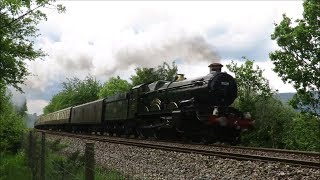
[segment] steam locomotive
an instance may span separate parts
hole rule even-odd
[[[179,73],[173,81],[165,81],[161,80],[155,82],[142,84],[134,87],[128,92],[119,94],[95,101],[80,105],[71,107],[52,113],[40,116],[35,124],[35,128],[40,129],[46,129],[64,131],[79,133],[91,133],[93,132],[102,134],[107,133],[110,135],[125,136],[165,138],[179,138],[195,140],[202,140],[206,142],[213,142],[217,141],[235,144],[239,142],[241,132],[253,127],[254,122],[248,113],[244,113],[230,106],[237,97],[237,85],[235,79],[230,75],[220,70],[224,66],[219,63],[209,64],[210,72],[205,76],[191,80],[187,80]]]

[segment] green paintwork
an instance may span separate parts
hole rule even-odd
[[[128,103],[127,94],[125,93],[121,93],[123,94],[119,94],[106,99],[105,102],[105,109],[104,114],[105,112],[104,119],[105,121],[114,120],[125,120],[127,117]]]

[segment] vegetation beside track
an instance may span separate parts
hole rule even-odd
[[[255,146],[320,151],[320,122],[319,115],[314,107],[319,107],[319,97],[314,94],[314,89],[319,89],[319,75],[315,65],[319,64],[318,51],[318,46],[311,44],[319,41],[308,41],[312,39],[319,39],[319,22],[319,3],[314,0],[305,0],[303,19],[297,21],[297,26],[293,27],[289,18],[285,16],[282,22],[276,26],[272,38],[284,49],[290,49],[291,52],[275,51],[270,57],[275,63],[277,72],[287,81],[293,81],[299,94],[290,102],[294,107],[304,111],[306,113],[298,113],[269,94],[270,89],[262,77],[261,71],[253,68],[253,61],[246,59],[245,66],[233,65],[236,76],[241,75],[239,70],[248,73],[237,77],[245,82],[242,87],[244,95],[234,105],[242,110],[250,110],[257,123],[255,130],[243,136],[243,144]],[[13,1],[5,0],[0,2],[1,8],[0,16],[1,20],[0,44],[1,54],[7,55],[0,57],[1,70],[0,89],[0,140],[1,162],[0,169],[1,175],[0,179],[27,179],[31,176],[26,165],[26,155],[22,148],[22,138],[27,129],[23,122],[25,109],[15,109],[7,92],[7,87],[12,86],[21,91],[19,86],[24,82],[28,73],[25,61],[39,58],[44,56],[45,52],[35,49],[34,43],[29,40],[38,36],[36,25],[47,17],[40,11],[32,11],[30,5],[35,5],[41,7],[46,7],[50,1]],[[146,81],[161,79],[170,79],[177,71],[176,66],[171,67],[165,64],[154,71],[150,68],[138,68],[135,75],[131,76],[134,85]],[[131,86],[127,83],[122,81],[125,87],[112,86],[120,78],[109,80],[114,83],[105,83],[106,88],[115,87],[99,94],[101,97],[110,92],[115,93],[118,89],[122,90]],[[300,50],[311,52],[304,55],[311,57],[293,58],[292,54]],[[56,103],[51,110],[56,110],[66,105],[56,99]],[[85,96],[69,96],[75,98],[67,99],[74,103],[73,99],[81,97],[85,100],[91,100]],[[258,88],[247,91],[253,83],[258,83]],[[291,66],[297,63],[303,71],[296,70],[297,66]],[[301,67],[299,62],[310,63]],[[56,7],[60,11],[64,10],[63,6]],[[289,56],[281,56],[284,52]],[[80,82],[75,80],[75,85]],[[99,98],[98,94],[93,98]],[[22,173],[12,173],[18,171]],[[298,41],[307,41],[303,43]],[[97,93],[101,91],[93,91]]]

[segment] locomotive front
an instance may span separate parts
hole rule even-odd
[[[212,64],[210,65],[212,70],[209,72],[214,74],[212,78],[210,80],[208,86],[209,91],[210,95],[212,98],[212,104],[214,104],[220,106],[228,106],[232,104],[236,98],[237,96],[237,85],[234,78],[230,75],[226,73],[222,73],[220,68],[223,66],[220,64]]]
[[[187,109],[188,114],[184,117],[191,117],[190,112],[194,111],[199,122],[207,127],[207,132],[206,136],[210,136],[216,139],[216,138],[225,140],[238,141],[240,136],[240,132],[248,129],[253,127],[254,121],[252,121],[249,113],[244,113],[230,106],[234,102],[237,97],[237,84],[235,80],[232,76],[225,72],[221,72],[221,68],[224,66],[219,63],[214,63],[209,65],[210,73],[202,78],[201,78],[191,82],[195,83],[193,87],[198,87],[198,89],[190,90],[194,93],[191,93],[192,99],[193,104],[191,109]],[[182,126],[185,126],[186,122],[182,120],[179,124]],[[189,127],[191,126],[195,127],[195,124],[190,124]]]
[[[252,128],[255,122],[251,118],[251,116],[249,112],[244,113],[230,106],[234,101],[237,97],[237,85],[235,79],[230,75],[226,73],[221,72],[222,65],[218,63],[214,63],[209,65],[210,70],[210,74],[214,74],[213,75],[208,84],[208,88],[211,96],[210,100],[212,105],[210,110],[213,111],[206,120],[207,125],[215,127],[220,126],[220,133],[223,134],[223,137],[231,137],[238,140],[241,131],[243,131]]]
[[[187,80],[183,77],[178,77],[173,81],[159,81],[139,86],[141,94],[139,98],[138,118],[143,128],[155,129],[168,128],[174,129],[183,134],[189,134],[190,136],[207,137],[214,139],[220,136],[223,142],[226,139],[239,139],[240,131],[252,127],[253,123],[249,116],[230,106],[237,97],[237,84],[234,78],[226,72],[221,72],[222,65],[218,63],[209,64],[210,72],[206,75],[195,79]]]
[[[224,72],[221,72],[222,65],[219,63],[214,63],[209,65],[210,69],[210,73],[204,77],[200,80],[199,80],[194,81],[195,86],[196,85],[202,84],[202,92],[197,92],[193,95],[199,100],[197,101],[201,101],[201,104],[205,104],[207,106],[228,106],[232,104],[233,103],[237,96],[237,85],[235,79],[230,75]]]

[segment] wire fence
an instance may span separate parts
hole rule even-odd
[[[27,154],[27,163],[32,172],[32,176],[34,180],[79,180],[110,179],[114,180],[135,179],[142,179],[133,177],[137,173],[133,167],[135,165],[130,162],[122,163],[118,163],[122,165],[115,167],[107,163],[102,166],[96,164],[95,155],[95,151],[103,151],[103,149],[97,149],[92,141],[85,143],[84,152],[76,151],[71,153],[67,153],[63,150],[69,145],[62,144],[59,140],[51,141],[46,140],[46,134],[42,132],[41,134],[30,131],[25,146]],[[115,157],[110,154],[107,158],[115,158],[114,161],[124,161],[119,158]]]

